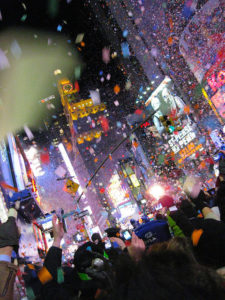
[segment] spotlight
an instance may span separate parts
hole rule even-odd
[[[159,199],[164,195],[164,189],[162,188],[163,187],[157,184],[154,184],[156,185],[151,186],[148,191],[148,193],[152,195],[154,198]]]

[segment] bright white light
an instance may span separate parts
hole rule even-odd
[[[40,156],[37,149],[35,147],[31,146],[30,149],[25,150],[25,153],[35,177],[43,176],[45,173],[41,167]]]
[[[225,125],[223,128],[223,133],[225,133]]]
[[[91,227],[93,224],[92,217],[91,219],[92,211],[92,210],[90,206],[85,207],[83,210],[88,210],[88,211],[90,215],[85,217],[87,218],[86,219],[88,222],[89,227]]]
[[[156,184],[154,185],[151,187],[150,187],[148,191],[150,195],[151,194],[154,198],[158,199],[164,195],[164,190],[160,185]]]
[[[78,193],[80,196],[82,192],[82,189],[79,183],[78,177],[77,177],[73,167],[67,153],[63,144],[61,142],[58,146],[59,149],[63,158],[70,175],[73,176],[73,180],[77,182],[79,184]]]
[[[116,207],[120,205],[120,204],[128,201],[128,199],[126,197],[126,193],[123,189],[121,185],[120,178],[118,174],[115,174],[111,177],[110,182],[110,183],[107,189],[107,191],[110,197],[112,202],[113,202],[114,207]]]

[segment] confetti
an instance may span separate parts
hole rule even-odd
[[[125,85],[125,89],[128,90],[131,88],[131,82],[132,81],[128,80]]]
[[[21,18],[20,20],[23,22],[27,19],[27,14],[24,14]]]
[[[77,44],[81,43],[84,37],[84,33],[81,33],[77,35],[75,42],[75,44]]]
[[[125,39],[128,35],[128,30],[124,30],[123,32],[123,36]]]
[[[102,59],[104,63],[108,64],[110,61],[110,48],[108,47],[104,47],[102,50]]]
[[[90,90],[90,96],[92,100],[94,105],[97,105],[101,103],[101,101],[100,94],[98,90]]]
[[[57,31],[61,32],[62,28],[62,25],[58,25],[57,27]]]
[[[6,69],[10,67],[10,64],[8,59],[5,53],[1,48],[0,51],[0,70],[2,70]]]
[[[124,58],[128,58],[130,55],[130,51],[129,46],[127,42],[125,42],[121,44],[122,53]]]
[[[78,66],[74,68],[76,69],[74,71],[75,77],[75,79],[78,79],[76,80],[80,79],[81,73],[81,68],[82,67]]]
[[[115,94],[119,94],[120,90],[120,86],[118,84],[114,86],[114,92]]]
[[[21,57],[22,51],[17,41],[15,40],[14,40],[11,45],[10,50],[13,56],[17,59],[19,59]]]

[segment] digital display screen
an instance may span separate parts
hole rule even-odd
[[[128,232],[130,231],[125,231],[124,233],[123,231],[123,236],[126,240],[130,240],[132,237],[130,233]]]
[[[168,142],[169,146],[171,147],[171,149],[175,155],[176,161],[180,164],[188,157],[192,155],[196,152],[202,150],[203,148],[202,144],[200,144],[197,138],[195,130],[191,124],[189,122],[182,130],[176,134],[173,134]]]
[[[49,221],[47,222],[42,224],[42,226],[44,230],[48,230],[52,228],[53,227],[52,222],[53,221]]]
[[[155,126],[159,133],[160,134],[162,134],[165,130],[164,126],[163,125],[160,120],[160,117],[172,115],[172,114],[175,116],[179,116],[183,115],[185,104],[181,98],[175,93],[174,88],[173,82],[171,80],[167,75],[164,80],[161,83],[151,95],[145,103],[145,106],[152,111],[158,111],[154,114],[153,119],[153,121]]]

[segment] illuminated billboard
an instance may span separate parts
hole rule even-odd
[[[172,150],[175,156],[176,161],[178,164],[182,164],[186,158],[191,157],[195,152],[203,150],[203,146],[202,145],[197,138],[196,134],[196,130],[191,123],[188,123],[177,135],[173,134],[169,140],[168,143]]]
[[[8,218],[7,209],[4,197],[2,192],[0,188],[0,220],[2,223],[6,222]]]
[[[7,184],[11,186],[15,186],[14,185],[12,177],[11,169],[10,165],[7,151],[6,144],[4,140],[0,141],[0,164],[1,176],[0,180],[5,182]]]
[[[199,83],[202,84],[202,90],[203,94],[206,98],[222,124],[225,122],[225,108],[224,104],[225,100],[224,92],[225,74],[225,59],[224,28],[224,0],[209,0],[202,8],[192,19],[183,32],[179,44],[180,51]]]
[[[128,197],[127,199],[126,196],[126,191],[122,188],[120,178],[118,174],[116,173],[111,177],[109,185],[106,189],[110,197],[111,202],[112,202],[114,207],[116,208],[120,205],[124,203],[129,201]]]
[[[14,172],[17,185],[18,190],[24,190],[25,188],[23,175],[21,167],[20,158],[19,153],[17,148],[15,139],[13,135],[12,134],[8,134],[8,142],[11,155]]]
[[[153,121],[155,126],[160,134],[162,134],[163,133],[165,129],[163,125],[159,119],[163,116],[167,116],[172,115],[179,117],[183,115],[185,104],[183,100],[178,96],[174,90],[174,86],[172,81],[167,75],[165,78],[160,84],[154,91],[145,103],[145,105],[147,109],[154,110],[159,110],[154,114],[153,119]]]

